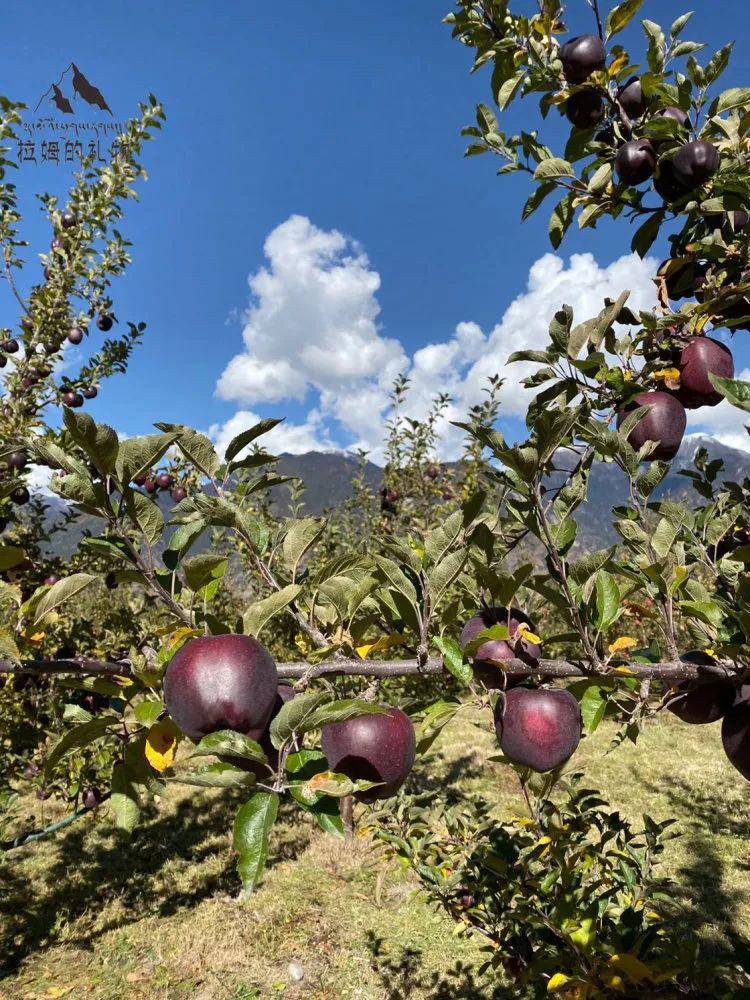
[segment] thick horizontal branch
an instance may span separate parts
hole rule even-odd
[[[721,665],[698,665],[679,661],[654,664],[637,664],[619,665],[601,673],[594,673],[585,662],[559,659],[542,659],[533,667],[520,660],[506,661],[504,665],[507,673],[516,677],[539,677],[558,678],[623,676],[625,672],[640,679],[653,679],[672,681],[706,679],[712,677],[740,677],[743,672]],[[446,672],[441,658],[430,658],[421,666],[417,660],[378,660],[340,659],[324,661],[314,666],[304,662],[281,663],[277,665],[280,679],[291,679],[340,676],[356,676],[378,678],[417,676],[433,676]],[[54,661],[30,660],[18,665],[0,658],[0,674],[31,675],[37,676],[63,674],[111,676],[131,676],[132,670],[128,661],[110,662],[87,659],[58,660]]]

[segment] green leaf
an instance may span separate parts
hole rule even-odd
[[[309,517],[293,522],[284,537],[282,548],[283,561],[285,566],[289,571],[294,582],[296,577],[300,560],[322,535],[326,526],[325,518]]]
[[[149,700],[140,702],[133,706],[133,709],[136,720],[142,725],[150,728],[158,719],[164,710],[163,702],[154,700]]]
[[[14,636],[7,628],[0,627],[0,657],[9,660],[15,664],[21,663],[20,653]]]
[[[85,747],[105,735],[107,728],[121,721],[115,716],[111,715],[95,718],[68,731],[51,750],[45,760],[45,774],[50,774],[58,762],[72,750]]]
[[[661,225],[665,216],[664,212],[653,212],[646,220],[636,231],[633,236],[631,242],[631,250],[636,253],[642,258],[644,258],[655,241],[659,233]]]
[[[103,474],[109,474],[114,472],[119,448],[117,433],[109,425],[95,423],[89,414],[83,412],[79,413],[67,407],[63,407],[63,418],[65,425],[73,438],[88,455],[97,469]]]
[[[569,228],[574,218],[575,212],[573,204],[574,195],[571,191],[563,197],[553,211],[550,220],[548,230],[551,244],[554,249],[558,249],[566,232]]]
[[[455,678],[465,685],[470,684],[473,678],[473,669],[469,663],[464,662],[463,651],[455,639],[437,636],[433,638],[433,645],[442,653],[444,666]]]
[[[137,823],[140,813],[140,806],[138,794],[131,774],[126,765],[122,762],[115,764],[112,773],[110,805],[112,810],[117,828],[131,833]]]
[[[383,782],[376,782],[365,780],[354,780],[345,775],[329,771],[323,771],[315,775],[307,781],[293,786],[294,797],[306,805],[313,805],[323,796],[339,798],[368,790]]]
[[[607,705],[606,693],[602,689],[599,684],[594,683],[587,686],[580,700],[580,706],[584,727],[587,734],[593,733],[601,722],[605,714]]]
[[[32,453],[40,458],[43,463],[54,469],[61,469],[71,474],[76,474],[87,479],[89,474],[86,465],[76,457],[53,442],[40,437],[29,442],[29,449]]]
[[[97,579],[93,574],[78,573],[57,582],[44,594],[36,606],[32,623],[34,625],[41,621],[46,615],[55,610],[65,602],[71,599]]]
[[[278,810],[278,795],[261,791],[252,796],[239,810],[234,822],[233,846],[238,855],[238,869],[242,882],[244,898],[250,897],[264,870],[268,853],[270,831],[275,821]]]
[[[203,553],[183,560],[182,566],[187,585],[193,592],[197,592],[214,580],[219,580],[224,576],[228,563],[228,557],[223,555],[207,553]]]
[[[750,102],[750,88],[731,88],[722,93],[717,99],[715,103],[715,110],[712,106],[711,115],[720,114],[729,110],[740,107],[746,107]]]
[[[442,731],[444,727],[452,721],[461,704],[458,700],[454,701],[448,701],[441,699],[426,709],[421,719],[416,726],[416,754],[419,756],[427,752]]]
[[[576,174],[571,164],[567,161],[560,158],[553,157],[544,160],[538,165],[534,173],[534,180],[541,181],[561,177],[575,178]]]
[[[267,763],[267,756],[259,744],[245,735],[231,730],[221,730],[209,734],[203,737],[191,756],[228,755],[239,757],[261,763]]]
[[[0,571],[4,571],[18,565],[24,561],[27,554],[25,550],[19,547],[12,546],[0,545]]]
[[[468,550],[459,550],[448,554],[440,563],[427,572],[428,577],[432,607],[437,607],[443,594],[458,577],[466,564],[468,557]]]
[[[522,68],[512,77],[506,80],[500,87],[496,95],[496,101],[500,110],[504,111],[516,95],[524,81],[526,76],[526,71]]]
[[[750,412],[750,382],[719,377],[709,372],[708,376],[711,383],[718,392],[734,406],[745,411]]]
[[[358,699],[343,699],[319,706],[306,716],[302,723],[298,724],[295,731],[300,735],[312,730],[321,728],[326,725],[343,722],[366,715],[381,714],[387,714],[388,709],[378,705]]]
[[[129,517],[141,531],[151,545],[160,539],[164,529],[165,521],[157,502],[139,491],[124,487],[125,495],[125,503]]]
[[[605,570],[600,570],[596,575],[596,593],[597,625],[599,629],[603,631],[617,618],[620,607],[621,597],[619,588],[613,576]]]
[[[327,692],[317,691],[298,696],[285,704],[273,719],[270,726],[270,737],[273,746],[278,749],[291,737],[298,727],[304,726],[305,721],[310,714],[326,703],[330,696]]]
[[[255,439],[271,430],[283,421],[279,419],[268,418],[260,421],[250,428],[242,432],[233,438],[228,445],[225,452],[225,461],[229,462]]]
[[[274,616],[282,611],[298,597],[302,589],[298,584],[291,584],[250,606],[243,615],[243,633],[257,637],[266,623]]]
[[[158,423],[154,426],[167,433],[174,434],[177,446],[189,462],[210,479],[214,478],[221,466],[221,462],[210,439],[205,435],[181,424]]]
[[[217,762],[187,771],[175,773],[171,779],[175,782],[199,787],[220,788],[228,788],[244,786],[253,786],[256,782],[255,773],[226,762]]]
[[[690,11],[680,16],[672,23],[670,30],[670,34],[672,38],[677,38],[692,17],[694,12]]]
[[[623,30],[631,20],[643,4],[643,0],[624,0],[624,2],[619,4],[612,9],[606,19],[605,34],[607,39]]]
[[[176,433],[145,435],[127,439],[120,443],[115,466],[115,473],[119,483],[125,488],[136,476],[149,472],[156,463],[158,463],[177,437]]]

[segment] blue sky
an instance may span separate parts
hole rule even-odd
[[[440,21],[450,5],[425,1],[367,4],[346,2],[228,3],[219,7],[194,0],[169,4],[45,3],[14,5],[6,14],[6,59],[1,91],[30,105],[72,59],[104,93],[117,118],[126,118],[150,91],[165,104],[168,123],[144,156],[150,179],[141,189],[141,202],[128,210],[122,229],[133,242],[133,266],[112,290],[119,320],[146,321],[149,330],[125,378],[111,379],[89,411],[129,435],[147,431],[154,420],[182,421],[212,432],[221,441],[256,415],[286,416],[292,431],[276,447],[364,444],[375,449],[385,391],[384,376],[405,362],[415,376],[415,408],[424,407],[432,392],[445,388],[470,403],[484,369],[499,368],[498,349],[520,346],[525,324],[545,322],[563,300],[591,309],[615,281],[632,281],[636,301],[647,305],[649,269],[622,261],[632,234],[626,222],[572,233],[561,249],[562,262],[547,258],[547,211],[520,225],[520,210],[530,189],[524,177],[495,178],[496,163],[487,156],[464,161],[460,126],[471,122],[477,101],[489,99],[487,74],[468,75],[470,57]],[[65,191],[66,167],[23,165],[17,182],[28,213],[29,260],[47,247],[48,234],[33,201],[36,190]],[[727,0],[720,9],[703,2],[685,34],[716,49],[747,21],[747,7],[738,0]],[[672,0],[647,1],[641,13],[667,25],[685,8]],[[749,49],[741,43],[722,85],[747,84]],[[529,99],[506,118],[507,130],[536,127],[536,107]],[[571,0],[569,19],[571,33],[593,28],[584,0]],[[561,149],[568,129],[551,118],[544,139]],[[739,333],[733,346],[738,371],[750,364],[750,352]],[[248,279],[254,275],[255,311],[243,350],[243,315],[252,303]],[[496,328],[515,299],[516,328],[497,335]],[[710,430],[734,436],[736,422],[711,416]],[[14,323],[13,304],[6,288],[4,309]],[[594,256],[572,266],[568,257],[584,252]],[[255,356],[252,338],[256,329],[264,357]],[[342,330],[347,324],[360,332],[350,339]],[[263,251],[272,233],[275,256]],[[518,398],[507,413],[523,412]],[[636,45],[640,26],[626,36]],[[236,356],[231,376],[221,375]],[[33,262],[27,281],[37,280]]]

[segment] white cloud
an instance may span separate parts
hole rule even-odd
[[[250,276],[251,304],[244,317],[243,351],[232,359],[217,383],[217,395],[249,408],[257,403],[309,402],[314,408],[303,423],[277,430],[286,450],[330,447],[367,448],[376,462],[382,455],[383,426],[389,406],[389,395],[395,375],[405,371],[411,382],[404,415],[424,418],[438,393],[450,394],[452,401],[441,422],[441,457],[454,459],[460,451],[462,434],[448,423],[465,417],[469,408],[482,400],[488,377],[499,373],[506,380],[501,395],[501,415],[523,417],[532,394],[519,384],[534,366],[521,364],[506,367],[507,357],[515,350],[542,348],[547,344],[550,319],[564,302],[572,306],[579,322],[600,312],[605,297],[616,297],[624,288],[632,291],[629,303],[635,309],[652,307],[656,299],[652,276],[657,262],[629,254],[602,268],[591,254],[572,255],[568,263],[551,252],[542,257],[530,268],[527,289],[515,298],[492,330],[486,333],[474,322],[462,321],[446,339],[422,346],[409,359],[399,341],[384,335],[378,323],[380,279],[359,244],[336,231],[323,231],[302,216],[292,216],[269,234],[264,248],[268,264]],[[224,425],[211,428],[213,438],[224,441],[257,418],[245,408]]]
[[[310,451],[321,451],[336,450],[336,445],[329,440],[325,428],[321,427],[317,413],[312,410],[304,424],[294,424],[286,422],[280,424],[254,442],[273,453],[303,454]],[[250,411],[240,410],[223,425],[215,424],[210,427],[208,433],[215,443],[222,456],[227,446],[235,436],[258,423],[261,417]],[[247,449],[239,455],[246,453]]]

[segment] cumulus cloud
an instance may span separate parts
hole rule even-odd
[[[452,459],[460,453],[462,433],[449,425],[450,421],[464,418],[469,408],[482,400],[488,377],[499,374],[506,380],[501,393],[501,417],[523,417],[533,394],[520,383],[535,367],[523,364],[507,365],[507,358],[514,350],[543,348],[547,344],[549,321],[564,302],[573,307],[577,323],[598,314],[606,297],[614,298],[629,288],[632,309],[650,309],[656,302],[652,278],[658,262],[628,253],[604,267],[589,253],[573,255],[568,261],[549,252],[532,264],[525,289],[508,305],[498,303],[499,321],[486,332],[469,317],[441,340],[422,346],[409,357],[400,343],[385,334],[379,321],[379,277],[358,242],[335,230],[323,231],[305,217],[293,215],[270,233],[264,245],[266,264],[249,277],[251,300],[243,319],[243,349],[229,363],[217,383],[217,395],[242,407],[227,423],[210,428],[213,438],[222,443],[257,419],[253,407],[263,403],[301,403],[310,407],[303,423],[281,425],[268,440],[268,448],[295,452],[362,447],[377,461],[382,457],[382,436],[393,379],[402,371],[411,379],[404,415],[424,418],[438,393],[452,397],[441,421],[441,458]],[[690,420],[726,441],[746,448],[741,414],[722,404],[706,418]]]
[[[322,426],[318,411],[310,411],[304,424],[284,422],[278,425],[255,442],[272,453],[303,454],[310,451],[322,451],[337,450],[338,446],[330,440],[326,428]],[[262,419],[258,414],[245,410],[240,410],[223,424],[214,424],[208,429],[208,434],[214,441],[220,454],[223,455],[230,441],[241,432],[252,427]]]

